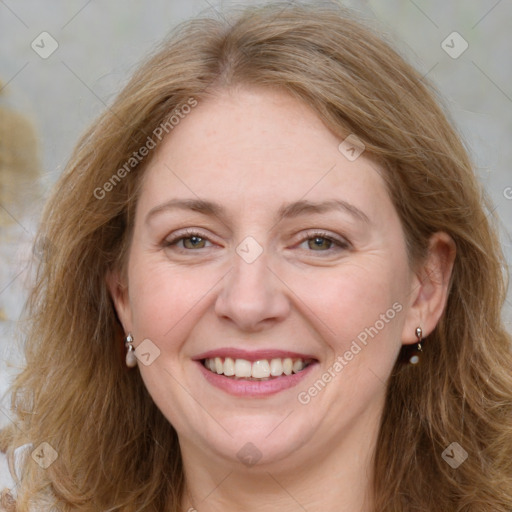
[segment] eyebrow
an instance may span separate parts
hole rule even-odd
[[[354,218],[367,224],[371,224],[369,217],[362,211],[350,203],[337,199],[320,202],[314,202],[305,200],[301,200],[281,206],[278,212],[278,217],[282,219],[289,218],[294,218],[302,215],[313,214],[320,214],[335,210],[341,211],[350,215]],[[206,215],[214,216],[225,219],[226,211],[220,204],[205,200],[199,199],[172,199],[151,209],[146,216],[145,222],[147,223],[156,215],[162,212],[175,209],[190,210]]]

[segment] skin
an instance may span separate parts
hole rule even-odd
[[[385,395],[385,386],[402,344],[416,343],[415,328],[421,325],[425,337],[433,330],[443,311],[455,251],[452,240],[442,232],[432,236],[428,258],[413,269],[409,266],[403,229],[378,168],[363,154],[352,163],[337,149],[342,140],[327,129],[310,108],[278,90],[240,88],[220,91],[200,104],[164,139],[147,168],[137,208],[125,282],[120,272],[108,275],[109,287],[125,331],[133,334],[135,347],[148,338],[161,354],[148,366],[138,363],[145,385],[159,408],[178,432],[187,482],[183,511],[194,506],[198,511],[279,510],[369,511],[371,467]],[[207,383],[193,358],[204,351],[222,347],[290,350],[313,355],[319,362],[298,386],[267,397],[235,397]],[[306,404],[299,403],[297,393],[307,391],[366,328],[371,326],[397,302],[402,308],[326,386]],[[316,201],[343,200],[365,213],[368,222],[340,209],[279,219],[277,211],[285,204],[300,200]],[[199,199],[217,202],[224,210],[221,216],[184,209],[164,209],[148,218],[148,212],[172,199]],[[248,235],[254,238],[264,251],[253,263],[247,263],[235,250]],[[236,453],[250,441],[262,456],[255,465],[243,465]],[[324,238],[315,241],[317,230],[343,243],[339,246]],[[187,227],[202,238],[191,240]],[[182,241],[165,246],[175,236]]]

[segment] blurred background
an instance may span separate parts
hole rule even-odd
[[[219,17],[228,6],[261,3],[206,0],[153,0],[147,3],[128,0],[0,0],[0,213],[0,396],[4,393],[20,362],[18,340],[22,339],[16,325],[27,291],[30,271],[27,265],[32,254],[31,243],[45,198],[62,171],[79,135],[111,102],[141,60],[176,24],[204,11]],[[500,219],[502,242],[508,261],[512,263],[512,57],[512,2],[501,0],[466,0],[462,2],[446,2],[439,0],[354,0],[342,2],[393,40],[396,48],[439,89],[447,110],[469,147],[481,180],[492,199],[496,213]],[[0,402],[0,426],[9,421],[6,396]],[[505,319],[512,332],[511,293],[504,312]]]

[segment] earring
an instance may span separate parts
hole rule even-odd
[[[417,327],[415,333],[418,340],[417,347],[413,352],[409,360],[410,364],[416,365],[420,360],[420,354],[422,351],[422,347],[421,343],[422,339],[422,331],[421,327]]]
[[[133,345],[133,338],[130,332],[126,337],[125,340],[125,345],[127,348],[126,359],[126,363],[127,367],[132,368],[136,366],[137,365],[137,361]]]

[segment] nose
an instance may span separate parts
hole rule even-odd
[[[264,251],[255,261],[249,263],[236,253],[234,254],[232,270],[225,275],[215,303],[215,311],[218,316],[235,324],[240,330],[258,332],[276,323],[282,322],[288,315],[290,310],[290,303],[286,293],[286,286],[268,266],[268,260]]]

